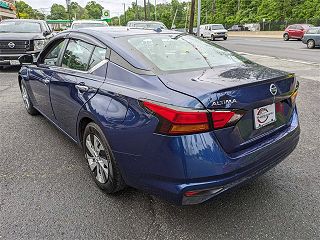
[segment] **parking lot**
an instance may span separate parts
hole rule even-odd
[[[264,65],[296,73],[300,83],[298,102],[301,126],[301,138],[298,147],[287,159],[272,170],[254,181],[233,191],[226,193],[207,203],[194,206],[178,207],[131,188],[115,196],[108,196],[98,189],[92,180],[80,149],[41,116],[32,117],[24,110],[17,81],[17,69],[6,69],[0,73],[0,212],[0,239],[182,239],[320,239],[320,144],[320,113],[319,109],[320,97],[320,49],[308,50],[301,42],[293,41],[286,43],[280,40],[230,38],[227,42],[217,41],[217,43],[243,54],[247,57]]]

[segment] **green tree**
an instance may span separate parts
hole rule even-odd
[[[81,6],[76,2],[71,2],[70,6],[71,12],[71,14],[72,18],[77,19],[88,19],[89,17],[87,10]]]
[[[102,13],[103,7],[98,3],[94,1],[90,1],[90,3],[89,1],[85,7],[85,11],[86,9],[89,18],[94,19],[100,19],[102,15]]]
[[[45,19],[45,15],[40,12],[39,11],[34,9],[29,5],[23,1],[20,1],[16,2],[17,13],[17,17],[23,19]]]
[[[68,19],[68,15],[66,10],[64,6],[59,4],[53,4],[51,7],[51,12],[50,16],[47,17],[50,19],[55,19],[53,20],[62,19]]]

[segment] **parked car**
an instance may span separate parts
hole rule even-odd
[[[320,27],[312,27],[305,33],[303,39],[302,37],[302,42],[305,44],[307,44],[307,47],[310,49],[320,46]]]
[[[310,27],[313,27],[313,25],[307,24],[293,24],[295,25],[290,25],[286,28],[284,33],[283,36],[284,41],[287,41],[291,39],[296,39],[301,40],[306,32],[307,32]]]
[[[0,68],[3,68],[5,66],[9,66],[20,65],[18,58],[22,55],[28,53],[32,54],[36,57],[44,47],[48,40],[53,37],[52,30],[45,21],[40,20],[14,19],[10,20],[4,20],[0,22]]]
[[[163,29],[167,29],[167,27],[162,22],[156,21],[130,21],[127,23],[127,27],[131,28],[135,28],[150,29],[154,29],[158,28]]]
[[[104,21],[88,20],[77,20],[79,21],[74,21],[71,26],[71,29],[76,29],[92,27],[106,27],[109,25]]]
[[[31,55],[25,55],[19,59],[23,65],[19,73],[19,82],[25,107],[28,113],[32,115],[40,113],[82,148],[91,174],[97,185],[108,193],[112,193],[122,190],[127,185],[143,190],[177,204],[195,204],[203,202],[267,171],[286,158],[295,148],[299,139],[300,130],[295,100],[297,95],[298,83],[294,75],[278,70],[274,70],[254,63],[232,52],[199,38],[174,31],[165,30],[161,32],[152,30],[120,28],[93,28],[67,31],[59,34],[50,42],[34,63]]]
[[[230,31],[248,31],[248,28],[244,27],[246,26],[240,25],[233,25],[232,27],[227,30]]]
[[[200,28],[200,36],[204,38],[210,38],[212,41],[216,39],[221,38],[225,40],[227,40],[228,34],[227,34],[228,32],[224,27],[222,24],[208,24],[204,25],[201,25]]]

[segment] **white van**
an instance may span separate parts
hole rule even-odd
[[[228,32],[224,27],[222,24],[207,24],[203,25],[200,25],[200,36],[204,38],[209,38],[212,40],[219,39],[217,38],[222,38],[225,40],[227,40],[228,34],[227,34]]]

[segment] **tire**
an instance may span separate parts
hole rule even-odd
[[[91,175],[98,187],[107,193],[111,194],[120,191],[124,189],[126,185],[123,179],[118,165],[114,157],[111,149],[103,132],[99,126],[91,121],[86,127],[84,131],[83,138],[83,146],[85,157],[86,158]]]
[[[312,40],[308,40],[307,42],[307,46],[310,50],[311,49],[315,48],[315,41],[311,39]]]
[[[285,41],[289,41],[289,36],[286,32],[283,36],[283,40]]]
[[[211,35],[211,40],[214,41],[215,41],[215,39],[214,35]]]
[[[201,34],[201,37],[204,38],[203,34]]]
[[[224,37],[223,40],[227,40],[227,37]]]
[[[25,82],[23,81],[21,81],[21,83],[20,88],[22,97],[24,104],[25,107],[27,112],[31,115],[37,115],[40,113],[34,108],[28,93]]]

